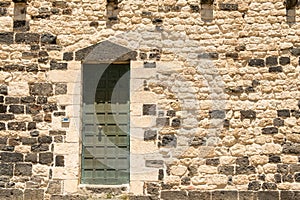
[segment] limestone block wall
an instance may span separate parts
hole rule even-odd
[[[112,197],[142,199],[300,199],[300,94],[299,90],[300,52],[300,13],[297,1],[266,0],[210,0],[152,0],[148,1],[136,0],[111,1],[99,0],[70,0],[66,1],[46,0],[1,0],[0,8],[0,199],[92,199]],[[81,134],[82,68],[90,54],[106,55],[107,50],[97,48],[104,40],[131,50],[129,55],[114,55],[114,58],[129,61],[131,70],[130,135],[130,185],[110,187],[80,184],[81,168]]]

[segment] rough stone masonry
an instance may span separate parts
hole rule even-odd
[[[131,199],[158,199],[265,200],[296,200],[300,199],[300,34],[300,13],[298,1],[283,0],[116,0],[0,0],[0,200],[53,200],[70,199],[74,200],[110,198]],[[130,115],[130,181],[128,185],[115,186],[81,185],[81,173],[82,69],[87,62],[102,63],[115,61],[130,63],[131,78]],[[116,55],[124,48],[129,50],[122,55]],[[70,119],[63,123],[62,118]]]

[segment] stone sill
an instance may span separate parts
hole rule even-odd
[[[81,189],[87,190],[92,192],[95,193],[111,193],[118,194],[129,193],[129,184],[115,185],[98,185],[84,184],[80,184],[78,187]]]

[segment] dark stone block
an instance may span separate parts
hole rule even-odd
[[[2,70],[5,71],[9,72],[14,71],[24,71],[25,67],[26,66],[21,65],[14,64],[10,65],[5,65]]]
[[[238,4],[226,4],[228,3],[224,4],[226,3],[223,3],[219,4],[219,6],[220,10],[227,11],[237,11],[238,9]]]
[[[177,138],[173,135],[164,135],[162,139],[162,143],[161,146],[168,147],[176,147],[177,145]]]
[[[6,121],[14,119],[14,115],[12,114],[0,114],[0,120]]]
[[[39,136],[39,131],[35,130],[33,131],[31,131],[30,134],[32,137],[36,137]]]
[[[57,143],[62,143],[63,141],[63,137],[61,136],[54,136],[54,142]]]
[[[62,116],[66,116],[66,112],[54,112],[54,116],[57,117]],[[50,113],[50,115],[51,115],[51,114]]]
[[[14,146],[3,146],[1,149],[1,151],[8,151],[13,152],[15,148]]]
[[[160,185],[157,183],[148,183],[146,184],[147,194],[154,195],[158,196],[159,195]]]
[[[236,159],[236,164],[240,166],[245,166],[245,167],[249,165],[249,161],[248,157],[241,157]]]
[[[4,96],[0,96],[0,103],[4,103]]]
[[[248,63],[249,66],[256,67],[264,67],[265,65],[265,63],[263,59],[250,59]]]
[[[9,138],[8,143],[9,145],[13,146],[17,146],[21,144],[21,140],[18,138]]]
[[[35,101],[35,97],[29,96],[27,97],[22,97],[21,99],[21,103],[34,103]]]
[[[169,126],[169,118],[157,118],[156,121],[156,125],[159,126]]]
[[[253,181],[249,183],[248,186],[248,190],[252,190],[256,191],[260,190],[261,186],[260,182],[258,181]]]
[[[10,105],[9,108],[9,112],[16,114],[23,114],[25,111],[24,106],[20,105]]]
[[[17,176],[31,176],[32,174],[32,164],[28,164],[20,163],[15,165],[14,175]]]
[[[191,8],[192,12],[196,13],[200,11],[200,7],[197,5],[190,5],[190,10]]]
[[[74,56],[73,57],[73,52],[65,52],[63,55],[63,60],[68,61],[69,61],[73,60]]]
[[[252,110],[242,110],[241,112],[240,110],[241,116],[241,120],[246,119],[256,119],[256,112]]]
[[[293,174],[297,172],[300,172],[300,164],[291,164],[290,167],[290,172]]]
[[[7,138],[5,137],[0,137],[0,144],[7,144]]]
[[[280,156],[272,155],[270,155],[269,158],[269,163],[280,163],[281,161],[281,160]]]
[[[156,105],[154,104],[144,104],[143,107],[143,115],[156,115]]]
[[[99,25],[99,23],[95,21],[94,21],[89,24],[90,26],[91,27],[95,27],[96,29]]]
[[[238,59],[238,53],[226,53],[225,55],[227,58]]]
[[[238,51],[245,51],[246,50],[246,46],[245,45],[242,45],[235,47],[235,50]]]
[[[180,127],[181,123],[181,120],[177,118],[172,120],[171,125],[172,127],[176,127],[176,128]]]
[[[20,103],[20,98],[16,97],[6,97],[5,99],[5,103],[8,104],[16,104]]]
[[[53,160],[53,153],[49,152],[45,152],[47,153],[40,153],[39,156],[39,162],[40,164],[44,164],[48,165],[52,164]]]
[[[6,162],[22,162],[23,160],[23,154],[19,153],[3,152],[0,153],[1,159],[1,161]]]
[[[290,111],[286,109],[282,110],[277,110],[277,113],[278,117],[290,117]]]
[[[0,85],[0,94],[7,95],[8,89],[6,85]]]
[[[161,191],[161,199],[164,200],[173,200],[178,199],[183,200],[187,200],[188,198],[186,191]]]
[[[279,126],[284,126],[284,120],[283,120],[279,118],[275,118],[273,121],[274,126],[281,127]]]
[[[46,104],[48,102],[47,97],[41,97],[41,96],[37,98],[37,104]]]
[[[35,44],[34,44],[32,45],[31,46],[31,50],[34,51],[40,50],[40,46]]]
[[[275,72],[275,73],[278,72],[278,73],[283,72],[283,70],[282,66],[273,66],[275,67],[270,67],[269,70],[270,73]]]
[[[53,91],[52,84],[48,83],[35,83],[31,85],[30,86],[30,94],[32,95],[49,96],[53,95]]]
[[[26,106],[26,114],[39,114],[42,109],[43,108],[39,105],[34,104],[30,104]]]
[[[215,200],[237,200],[238,198],[238,192],[236,191],[213,191],[212,194],[212,199]]]
[[[36,33],[16,33],[15,38],[15,42],[18,43],[23,43],[28,44],[39,43],[40,39],[40,35]]]
[[[274,127],[267,127],[262,129],[262,134],[277,134],[278,132],[278,128]]]
[[[62,131],[56,130],[57,131],[51,130],[49,131],[49,135],[66,135],[66,131]]]
[[[157,131],[155,130],[146,130],[144,133],[144,141],[155,140],[156,140],[157,136]]]
[[[159,169],[158,178],[158,180],[162,181],[164,178],[164,170],[163,169]]]
[[[219,58],[219,54],[218,53],[214,53],[210,52],[211,53],[202,53],[198,55],[198,59],[218,59]]]
[[[290,174],[286,174],[288,175],[282,175],[282,181],[285,182],[294,182],[293,176]]]
[[[27,72],[31,72],[35,73],[39,71],[38,66],[37,64],[32,64],[28,66],[27,65],[25,69]]]
[[[6,128],[5,123],[1,122],[0,123],[0,131],[5,130],[6,130]]]
[[[6,164],[0,163],[0,170],[1,168],[0,172],[0,176],[8,176],[12,177],[13,175],[13,164]],[[1,198],[1,193],[0,196]]]
[[[27,58],[31,59],[32,58],[37,58],[38,56],[39,55],[35,52],[23,52],[22,54],[22,58],[26,59]]]
[[[56,44],[56,41],[57,37],[51,34],[47,33],[45,35],[44,33],[41,37],[41,43],[48,44]]]
[[[57,61],[53,60],[50,62],[50,70],[66,70],[69,68],[67,66],[69,65],[66,63],[58,63]]]
[[[282,182],[281,179],[281,174],[274,174],[275,183],[281,183]]]
[[[64,167],[64,156],[61,156],[59,155],[55,157],[55,166],[58,167]]]
[[[3,32],[5,33],[0,33],[0,44],[13,44],[13,37],[14,37],[12,32]]]
[[[300,144],[296,144],[286,143],[288,144],[284,144],[283,147],[283,151],[282,151],[283,153],[292,154],[300,154]]]
[[[274,183],[263,183],[262,185],[262,189],[265,190],[276,190],[277,189],[277,185]]]
[[[2,104],[0,104],[0,113],[6,113],[7,111],[7,106],[6,106]]]
[[[0,199],[3,200],[22,200],[23,198],[23,192],[21,190],[17,189],[0,189]]]
[[[27,200],[32,199],[32,200],[34,199],[38,200],[39,198],[40,200],[44,199],[44,190],[42,189],[25,189],[24,194],[24,199],[29,199]]]
[[[26,123],[24,122],[8,122],[8,130],[21,131],[26,131]]]
[[[21,32],[29,31],[30,29],[30,27],[28,21],[24,20],[14,20],[13,23],[13,27],[14,31],[23,31]]]
[[[39,137],[38,140],[39,143],[45,143],[50,144],[52,141],[52,137],[50,136],[41,136],[43,137]]]
[[[294,178],[295,178],[295,182],[300,182],[300,173],[295,173]]]
[[[236,174],[255,174],[256,172],[255,167],[251,166],[237,166],[236,169]]]
[[[184,185],[190,185],[191,181],[191,178],[189,177],[182,177],[181,180],[181,184]]]
[[[244,88],[241,86],[239,86],[235,88],[226,88],[225,90],[227,93],[234,94],[238,95],[244,92]]]
[[[300,198],[300,191],[282,191],[281,190],[280,195],[281,200],[299,200]]]
[[[300,119],[300,111],[298,110],[291,110],[292,116],[298,119],[299,117]]]
[[[32,153],[33,152],[37,152],[48,151],[49,149],[49,145],[47,144],[39,144],[35,145],[32,145],[31,148]]]
[[[239,200],[257,200],[257,194],[256,192],[246,191],[239,191]]]
[[[43,110],[46,112],[52,112],[58,110],[57,105],[55,104],[47,104],[43,105]]]
[[[23,145],[32,145],[37,143],[37,139],[35,138],[22,138],[21,141]]]
[[[289,172],[289,166],[286,164],[278,164],[277,167],[277,172],[281,174],[288,174]]]
[[[80,50],[76,52],[75,53],[75,59],[76,61],[80,61],[84,60],[89,53],[94,49],[96,45],[91,45],[93,46],[90,46],[86,48]]]
[[[290,58],[288,57],[280,57],[279,61],[280,65],[285,65],[290,64]]]
[[[213,159],[206,159],[206,165],[217,166],[221,163],[220,162],[219,158],[215,158]]]
[[[265,176],[266,178],[265,174],[259,174],[258,176],[258,180],[265,181]]]
[[[144,68],[156,68],[156,62],[144,62]]]
[[[248,93],[255,92],[255,89],[251,86],[249,86],[245,88],[245,92]]]
[[[52,115],[50,114],[45,114],[44,117],[44,121],[50,123],[52,122]]]
[[[211,198],[211,192],[207,191],[189,191],[188,195],[189,197],[189,199],[194,200],[210,200]]]
[[[279,192],[277,191],[259,191],[258,194],[258,199],[256,200],[278,200],[279,198]]]
[[[145,166],[147,167],[154,168],[164,168],[164,161],[162,160],[146,160],[145,162]]]
[[[176,116],[176,111],[172,110],[168,110],[167,112],[167,116],[174,117]]]
[[[221,174],[229,175],[233,175],[234,173],[234,166],[219,166],[218,168],[218,172]]]
[[[62,13],[64,15],[71,15],[72,13],[72,9],[70,8],[66,9],[64,9]]]
[[[28,122],[27,128],[30,132],[30,130],[36,129],[36,122]]]
[[[163,20],[158,18],[156,18],[152,20],[153,25],[154,24],[158,24],[163,23]]]
[[[41,57],[48,57],[49,55],[47,51],[39,51],[38,56]]]
[[[25,162],[30,162],[35,164],[36,162],[37,164],[37,154],[35,153],[30,153],[26,155],[25,158]]]
[[[295,56],[300,56],[300,48],[292,48],[291,51],[292,55]]]
[[[11,2],[7,2],[3,1],[5,2],[0,2],[0,7],[9,7],[11,4]]]
[[[215,119],[224,119],[225,117],[225,111],[223,110],[211,110],[213,111],[209,111],[209,114],[210,118]]]
[[[279,65],[278,64],[278,57],[274,56],[269,56],[271,57],[267,57],[266,60],[266,65],[271,66]]]

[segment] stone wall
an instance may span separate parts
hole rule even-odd
[[[300,16],[296,1],[234,0],[197,1],[191,0],[131,0],[115,1],[93,0],[88,1],[80,0],[57,1],[53,0],[1,0],[0,6],[0,199],[83,199],[119,197],[125,199],[130,195],[134,199],[279,199],[300,199],[300,105],[299,79],[300,64],[299,24]],[[82,63],[88,62],[95,55],[105,55],[109,50],[98,47],[108,40],[112,43],[116,54],[118,47],[122,46],[133,51],[127,55],[115,55],[116,59],[127,60],[131,66],[131,180],[129,186],[103,187],[80,184],[81,127],[81,107]]]

